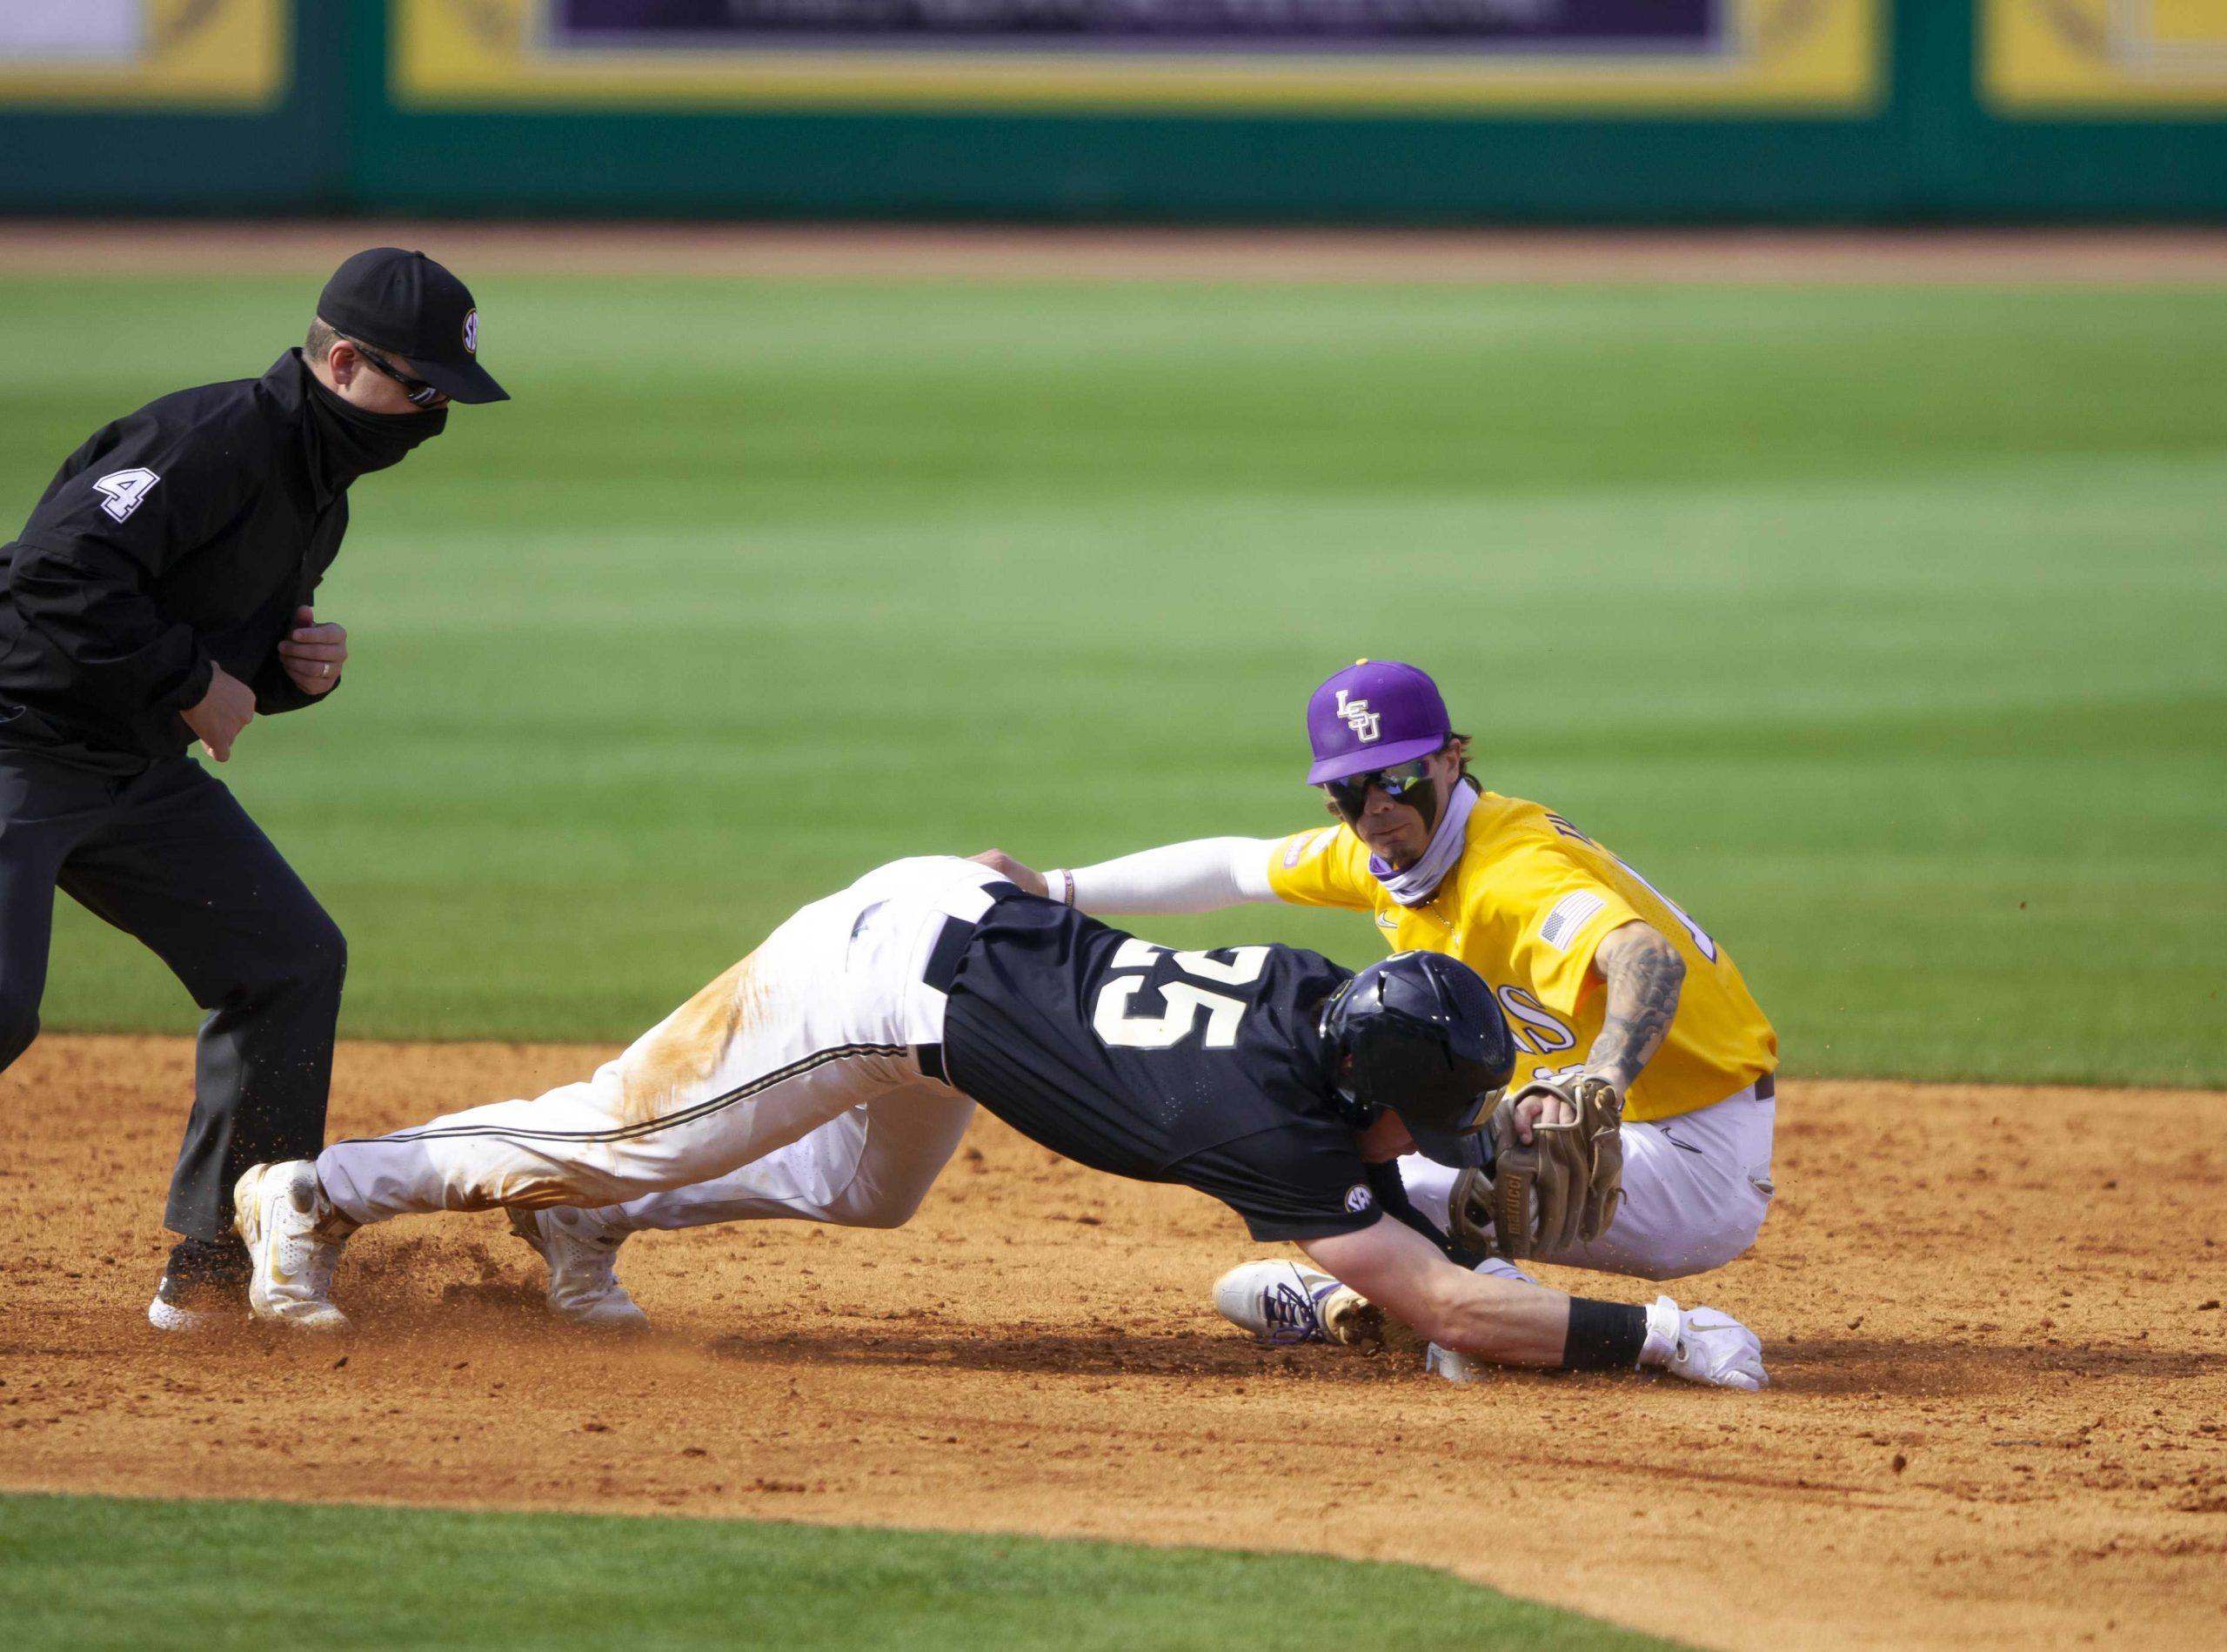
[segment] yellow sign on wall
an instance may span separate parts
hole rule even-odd
[[[1992,110],[2008,115],[2189,115],[2216,117],[2227,112],[2227,0],[1979,0],[1983,7],[1980,78],[1982,96]]]
[[[661,36],[673,10],[644,7],[632,27],[624,0],[397,0],[392,96],[402,107],[669,110],[818,108],[1428,114],[1852,115],[1874,110],[1884,94],[1883,0],[1593,0],[1554,10],[1470,0],[1477,37],[1394,38],[1414,7],[1385,6],[1381,37],[1330,37],[1327,27],[1305,38],[1287,22],[1257,23],[1261,12],[1305,18],[1304,0],[1277,8],[1167,4],[1168,32],[1151,37],[1141,0],[1093,10],[1087,0],[1068,0],[1056,30],[1042,25],[1049,7],[1013,5],[1013,32],[986,39],[980,0],[953,7],[951,28],[875,29],[876,7],[765,5],[703,9],[704,22]],[[1314,9],[1350,31],[1354,5]],[[1522,25],[1508,19],[1550,16],[1578,20]],[[1508,38],[1527,25],[1536,37]]]
[[[0,107],[199,107],[237,111],[270,107],[282,99],[291,80],[292,0],[0,0]]]

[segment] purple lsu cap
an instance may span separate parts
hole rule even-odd
[[[1451,738],[1451,722],[1440,692],[1427,672],[1402,662],[1362,660],[1332,675],[1314,691],[1308,703],[1307,723],[1314,759],[1307,783],[1315,785],[1403,763],[1441,750]]]

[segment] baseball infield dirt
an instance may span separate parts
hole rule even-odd
[[[2215,1095],[1809,1082],[1782,1088],[1778,1206],[1753,1254],[1676,1294],[1739,1314],[1763,1334],[1776,1386],[1757,1397],[1702,1391],[1665,1379],[1516,1374],[1458,1389],[1401,1364],[1321,1348],[1257,1350],[1213,1316],[1207,1288],[1221,1267],[1254,1252],[1234,1217],[1193,1193],[1118,1182],[1060,1161],[985,1117],[913,1224],[893,1234],[759,1224],[635,1241],[625,1273],[660,1330],[619,1341],[566,1332],[544,1318],[533,1260],[492,1215],[422,1219],[371,1232],[352,1244],[336,1290],[364,1328],[343,1342],[242,1329],[204,1340],[159,1337],[141,1317],[163,1251],[161,1192],[189,1091],[189,1048],[164,1040],[48,1038],[2,1080],[13,1140],[0,1176],[8,1241],[0,1301],[0,1483],[14,1488],[564,1508],[1073,1535],[1408,1559],[1704,1645],[2010,1645],[2133,1637],[2178,1646],[2227,1642],[2227,1107]],[[342,1051],[332,1126],[356,1134],[579,1075],[605,1053],[576,1047],[351,1046]],[[1636,1301],[1647,1287],[1610,1279],[1590,1288]]]

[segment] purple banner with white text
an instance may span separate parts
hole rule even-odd
[[[1236,49],[1249,52],[1407,50],[1519,57],[1526,54],[1711,57],[1731,50],[1726,0],[551,0],[548,39],[557,48],[673,50],[859,46],[917,49],[947,44],[977,50],[994,44],[1118,50]]]

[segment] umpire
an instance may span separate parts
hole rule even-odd
[[[13,1062],[37,1036],[56,888],[154,950],[207,1013],[198,1036],[195,1099],[172,1180],[164,1224],[180,1235],[148,1314],[158,1329],[188,1329],[244,1302],[248,1258],[231,1228],[233,1181],[255,1162],[311,1156],[320,1148],[346,950],[338,928],[224,786],[186,753],[191,739],[221,764],[254,718],[317,706],[339,684],[347,652],[344,627],[316,620],[311,601],[347,529],[349,485],[397,461],[445,427],[447,405],[508,398],[477,361],[478,312],[464,284],[422,253],[381,247],[350,257],[324,287],[304,347],[289,351],[262,377],[177,391],[100,429],[63,464],[16,542],[0,549],[0,1069]]]

